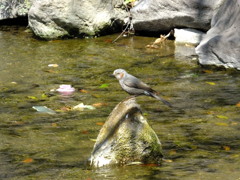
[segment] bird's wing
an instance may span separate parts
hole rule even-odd
[[[155,90],[153,90],[146,84],[137,78],[131,75],[127,75],[129,76],[124,79],[124,84],[129,87],[140,89],[141,89],[152,92]]]

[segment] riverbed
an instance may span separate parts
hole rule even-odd
[[[196,57],[176,58],[174,40],[168,40],[155,50],[145,47],[157,38],[134,36],[122,38],[116,42],[112,43],[118,34],[95,38],[85,39],[73,39],[44,41],[34,38],[31,32],[23,27],[7,27],[1,28],[0,35],[0,146],[0,178],[21,180],[34,179],[80,179],[87,180],[110,179],[118,180],[133,179],[145,180],[164,179],[197,179],[201,180],[224,179],[235,180],[240,179],[240,96],[240,72],[206,67],[199,66]],[[138,97],[137,100],[141,107],[143,113],[161,141],[165,160],[161,166],[153,164],[145,165],[132,165],[115,167],[92,168],[87,165],[87,161],[93,148],[98,132],[112,110],[117,104],[128,96],[120,87],[116,79],[111,76],[112,72],[118,68],[122,68],[141,79],[152,87],[175,107],[171,109],[155,99],[148,97]],[[55,91],[61,84],[69,84],[75,88],[75,92],[67,97],[62,95]],[[56,113],[37,112],[32,106],[46,106]],[[81,103],[95,107],[94,109],[73,110],[73,107]]]

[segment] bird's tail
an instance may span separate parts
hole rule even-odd
[[[170,107],[173,107],[172,104],[162,98],[158,96],[154,93],[150,93],[151,96],[161,101],[165,104]]]

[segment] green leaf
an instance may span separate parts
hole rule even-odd
[[[106,84],[102,84],[99,88],[105,88],[109,87],[109,84],[105,83]]]
[[[34,96],[27,96],[27,98],[34,100],[38,100],[38,98]]]

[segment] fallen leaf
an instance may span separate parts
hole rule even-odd
[[[82,134],[88,134],[90,133],[86,130],[82,131]]]
[[[27,96],[27,98],[35,100],[38,100],[38,98],[34,96]]]
[[[47,98],[48,96],[44,93],[40,96],[43,98]]]
[[[60,65],[56,64],[49,64],[48,67],[58,67]]]
[[[82,103],[79,104],[73,107],[73,110],[78,110],[83,111],[84,109],[88,109],[92,110],[97,109],[93,106],[89,105],[85,105]]]
[[[207,114],[212,115],[216,113],[213,111],[208,111]]]
[[[102,122],[97,122],[96,125],[97,125],[101,126],[105,124]]]
[[[154,167],[159,166],[159,164],[156,164],[152,163],[150,164],[141,164],[141,166]]]
[[[212,74],[214,72],[210,70],[203,70],[203,72],[210,74]]]
[[[97,107],[107,106],[107,103],[96,103],[92,104],[92,106]]]
[[[71,111],[73,109],[71,107],[65,106],[63,107],[62,108],[61,106],[60,111],[66,112],[67,111]]]
[[[33,161],[33,159],[32,158],[28,158],[22,161],[24,163],[32,163]]]
[[[240,107],[240,103],[239,101],[236,105],[236,107]]]
[[[226,116],[222,115],[218,115],[215,117],[222,119],[230,119]]]
[[[234,126],[237,125],[239,124],[236,122],[233,122],[230,124]]]
[[[102,84],[99,88],[105,88],[109,87],[109,84],[105,83],[106,84]]]
[[[53,127],[57,127],[58,126],[57,123],[52,123],[51,126]]]
[[[230,126],[226,123],[216,122],[218,123],[214,123],[218,126],[223,126],[227,127]]]
[[[80,89],[79,91],[83,93],[88,93],[88,91],[84,89]]]
[[[232,149],[228,146],[223,146],[223,149],[226,151],[230,151]]]
[[[216,83],[212,82],[206,82],[207,84],[212,85],[216,85]]]
[[[163,159],[165,158],[162,159],[164,162],[171,163],[174,161],[170,159]]]
[[[176,150],[171,150],[170,152],[169,150],[169,155],[173,155],[177,154]]]

